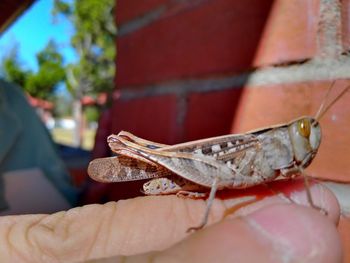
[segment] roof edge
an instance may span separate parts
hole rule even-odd
[[[0,26],[0,36],[4,33],[9,26],[14,23],[17,18],[19,18],[21,14],[31,6],[36,1],[32,0],[27,0],[29,1],[23,1],[17,10],[6,20],[6,22],[1,25]]]

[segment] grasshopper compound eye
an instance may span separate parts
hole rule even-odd
[[[311,131],[311,127],[310,120],[305,118],[300,120],[299,120],[297,125],[298,127],[298,131],[303,137],[308,138],[310,135]]]
[[[314,155],[317,151],[320,144],[321,138],[321,129],[318,121],[311,117],[303,117],[299,119],[290,123],[289,128],[289,133],[293,149],[295,160],[304,163],[308,162],[304,161]]]

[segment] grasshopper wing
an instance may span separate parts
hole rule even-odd
[[[223,180],[232,178],[234,171],[222,162],[217,162],[215,158],[191,153],[164,151],[160,149],[155,149],[155,150],[147,148],[132,142],[122,137],[118,138],[120,144],[124,145],[125,148],[145,158],[166,168],[172,172],[190,181],[206,187],[211,187],[215,178],[219,178]],[[236,179],[239,179],[240,175],[235,175]]]
[[[172,173],[166,169],[160,166],[150,164],[150,162],[143,162],[136,159],[121,155],[112,157],[102,158],[95,159],[89,163],[88,169],[88,173],[90,177],[97,181],[102,182],[113,182],[132,181],[137,180],[157,178],[158,177],[167,176]]]

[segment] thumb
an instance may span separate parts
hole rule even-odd
[[[152,252],[130,257],[116,257],[105,261],[101,260],[95,262],[135,262],[198,262],[202,263],[209,262],[302,262],[317,263],[342,262],[342,254],[340,241],[335,224],[330,220],[317,211],[302,206],[283,204],[276,204],[261,209],[242,217],[223,221],[197,232],[186,239],[161,252]]]

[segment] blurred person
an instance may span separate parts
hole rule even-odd
[[[13,84],[0,80],[0,185],[0,210],[8,209],[13,214],[17,211],[29,213],[40,212],[51,212],[74,206],[77,201],[77,190],[72,186],[70,177],[63,163],[58,156],[53,142],[50,135],[33,108],[29,105],[25,96],[20,88]],[[27,202],[26,207],[15,208],[10,204],[17,200],[5,200],[5,196],[8,191],[13,192],[18,191],[17,195]],[[17,189],[23,180],[39,180],[30,188],[25,186],[21,189]],[[40,203],[47,203],[48,211],[42,211],[42,207]],[[12,185],[4,185],[4,176],[8,178]],[[35,193],[37,200],[33,203],[29,202]],[[46,196],[50,193],[55,191],[58,193],[53,196]],[[50,191],[45,192],[46,188],[50,188]],[[40,192],[46,193],[40,197]],[[40,189],[40,186],[45,187],[45,189]],[[16,197],[15,192],[12,196]],[[61,200],[52,200],[57,198]],[[29,178],[28,170],[31,178]]]

